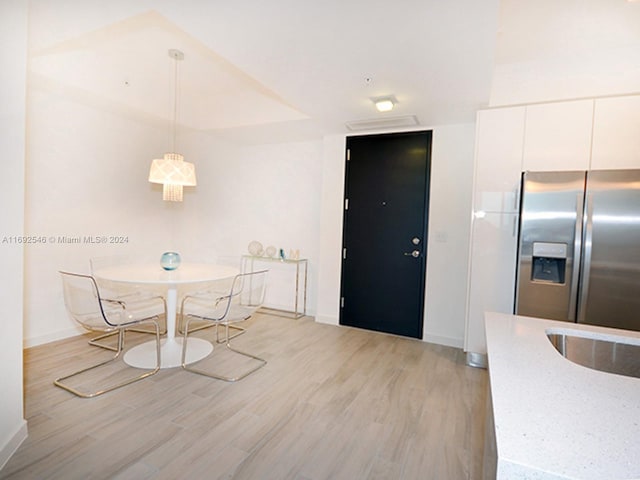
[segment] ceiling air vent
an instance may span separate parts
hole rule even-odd
[[[420,125],[419,124],[417,117],[413,115],[403,116],[389,117],[377,119],[361,120],[348,122],[344,125],[351,131],[358,131],[371,130],[395,128],[408,127]]]

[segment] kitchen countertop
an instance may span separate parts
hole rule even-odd
[[[556,333],[575,332],[579,335],[607,339],[624,337],[623,343],[640,344],[640,333],[592,326],[488,312],[485,316],[490,381],[497,453],[497,479],[620,479],[640,479],[640,379],[602,372],[578,365],[562,357],[547,338],[546,333],[549,328]]]

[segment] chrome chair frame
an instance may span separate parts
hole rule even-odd
[[[224,338],[220,338],[220,323],[212,323],[208,324],[204,324],[187,330],[189,334],[206,329],[216,327],[216,338],[215,340],[217,344],[227,343],[230,340],[246,332],[246,328],[235,325],[229,325]],[[183,314],[185,301],[194,296],[194,295],[184,297],[181,303],[181,307],[179,317],[179,323],[178,332],[184,336],[189,321],[186,326]],[[234,334],[229,336],[228,329],[233,329],[238,331]],[[203,292],[199,292],[199,296],[203,294]]]
[[[115,323],[109,320],[109,315],[105,312],[104,303],[126,312],[127,308],[126,302],[121,300],[102,298],[97,284],[93,276],[69,272],[60,271],[64,284],[66,276],[86,279],[87,283],[91,285],[96,304],[95,314],[104,321],[104,327],[91,326],[79,320],[71,308],[66,288],[64,287],[65,305],[70,316],[85,328],[91,331],[101,331],[108,332],[101,336],[118,334],[116,353],[112,358],[55,379],[53,384],[82,398],[92,398],[143,379],[155,374],[159,371],[161,364],[161,354],[160,329],[158,320],[159,316],[155,315],[134,319],[119,323]],[[125,333],[130,326],[143,323],[151,323],[155,326],[156,348],[156,365],[152,370],[147,370],[142,374],[134,376],[92,392],[84,392],[76,388],[64,383],[64,381],[91,370],[107,365],[119,359],[124,349]],[[164,310],[166,317],[166,304],[163,304]]]
[[[230,324],[247,320],[263,304],[266,287],[266,276],[269,270],[263,270],[247,273],[242,273],[235,276],[230,290],[226,295],[209,298],[213,304],[212,314],[216,311],[216,307],[221,306],[218,316],[214,315],[195,314],[187,313],[183,331],[183,343],[181,365],[184,370],[229,382],[235,382],[244,378],[266,365],[266,360],[250,353],[233,348],[230,344],[230,340],[245,332],[245,329],[234,335],[229,335],[229,329],[236,327]],[[186,357],[189,334],[216,325],[216,338],[218,343],[224,343],[225,348],[232,352],[257,361],[257,365],[236,376],[230,376],[193,367],[204,359],[190,364],[186,364]],[[242,305],[242,297],[247,283],[251,286],[254,277],[262,276],[262,283],[256,299],[251,298],[252,290],[247,304],[234,308],[233,304],[234,300]],[[180,315],[184,322],[185,314],[185,305],[196,296],[192,295],[184,298],[182,302]],[[189,323],[193,320],[203,320],[212,324],[189,329]],[[219,329],[220,325],[224,327],[225,335],[223,341],[218,341]]]

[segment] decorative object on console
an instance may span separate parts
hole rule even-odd
[[[181,260],[179,253],[175,252],[164,252],[161,257],[160,263],[163,269],[169,271],[177,269],[180,266]]]
[[[280,248],[279,251],[279,255],[280,259],[284,261],[286,259],[285,256],[284,249]]]
[[[263,245],[258,241],[253,240],[255,241],[250,242],[248,246],[248,250],[251,255],[256,256],[261,256],[263,253]]]
[[[168,53],[170,57],[174,59],[174,87],[173,135],[172,148],[173,152],[169,153],[165,153],[162,159],[153,159],[151,166],[148,181],[152,183],[158,183],[163,185],[163,200],[168,201],[175,201],[179,202],[183,201],[183,186],[196,186],[196,181],[195,168],[193,164],[185,161],[183,155],[175,153],[176,147],[177,117],[177,104],[178,62],[184,59],[183,52],[171,48]]]
[[[274,246],[268,246],[266,249],[265,254],[266,252],[266,256],[271,258],[275,256],[277,250],[276,249]]]

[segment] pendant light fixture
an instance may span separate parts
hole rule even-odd
[[[163,200],[178,202],[183,201],[183,186],[196,186],[196,181],[195,168],[193,164],[185,161],[183,155],[176,153],[177,119],[178,83],[178,62],[184,60],[184,53],[175,49],[170,49],[168,53],[170,57],[174,59],[174,96],[173,123],[172,152],[164,154],[163,159],[153,159],[151,166],[148,181],[152,183],[158,183],[163,185]]]

